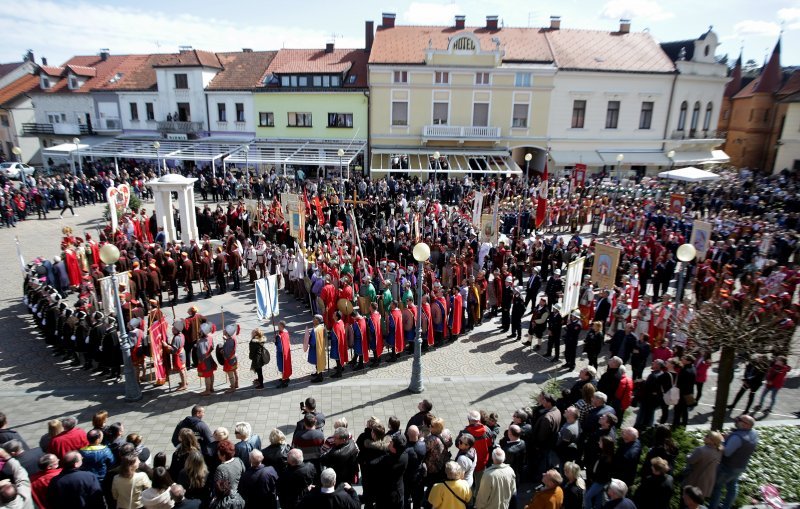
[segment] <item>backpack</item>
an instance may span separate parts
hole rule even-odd
[[[664,403],[671,406],[675,405],[679,402],[680,398],[680,391],[677,386],[677,374],[673,379],[673,374],[669,373],[672,381],[672,385],[670,389],[664,393],[662,388],[662,396]]]

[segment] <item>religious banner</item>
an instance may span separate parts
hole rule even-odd
[[[481,223],[481,217],[483,206],[483,193],[476,190],[473,204],[472,215],[472,224],[478,227]]]
[[[499,220],[500,198],[500,193],[498,192],[495,196],[495,201],[493,209],[492,222],[492,228],[493,236],[490,241],[496,245],[499,234]]]
[[[677,193],[673,193],[670,198],[669,212],[673,214],[680,215],[682,214],[683,208],[687,197],[683,194]]]
[[[712,229],[712,223],[696,220],[693,223],[693,227],[691,235],[690,242],[696,249],[696,258],[699,263],[703,261],[710,247],[710,241]]]
[[[109,208],[109,213],[111,221],[112,231],[116,231],[118,227],[118,219],[124,212],[127,208],[130,198],[130,189],[128,184],[123,184],[113,187],[109,187],[106,192],[106,196]]]
[[[570,313],[578,308],[585,257],[580,257],[568,265],[564,286],[564,290],[562,308],[562,316],[566,316]]]
[[[157,383],[163,383],[166,379],[166,372],[162,357],[162,345],[169,342],[169,326],[163,315],[160,319],[151,324],[149,328],[151,353],[151,357],[155,372]]]
[[[299,195],[294,193],[281,193],[281,203],[283,212],[287,217],[291,212],[293,210],[297,210],[297,205],[300,201]]]
[[[616,272],[618,267],[621,249],[604,244],[597,243],[595,246],[595,259],[592,271],[592,281],[600,286],[600,288],[613,289],[615,282]]]
[[[495,231],[493,225],[493,214],[482,214],[480,222],[481,242],[492,242],[495,235]]]
[[[259,320],[264,320],[279,315],[279,305],[277,291],[277,275],[274,274],[264,278],[257,280],[255,286],[257,313]]]
[[[98,279],[98,283],[100,284],[101,297],[106,316],[115,316],[116,310],[116,301],[113,287],[111,277],[107,277]],[[117,280],[119,285],[123,285],[127,288],[129,284],[129,272],[121,272],[117,274]]]
[[[585,183],[586,174],[587,170],[587,164],[578,164],[574,165],[573,180],[576,187],[583,187]]]

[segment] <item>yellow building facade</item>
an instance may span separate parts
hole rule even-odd
[[[486,27],[464,27],[462,17],[457,17],[455,27],[426,27],[394,26],[392,15],[385,14],[382,25],[378,28],[369,61],[371,174],[377,179],[388,173],[417,174],[425,180],[432,169],[445,170],[452,175],[490,171],[517,175],[525,162],[524,154],[533,153],[529,169],[541,169],[544,164],[551,91],[556,69],[539,29],[497,27],[496,20],[489,16]]]

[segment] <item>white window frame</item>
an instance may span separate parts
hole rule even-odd
[[[515,87],[520,88],[530,88],[533,83],[533,77],[531,72],[516,72],[515,75]]]

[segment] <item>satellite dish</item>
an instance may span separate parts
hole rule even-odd
[[[691,244],[687,243],[678,247],[677,252],[677,257],[680,261],[685,262],[689,262],[693,260],[696,256],[696,248]]]

